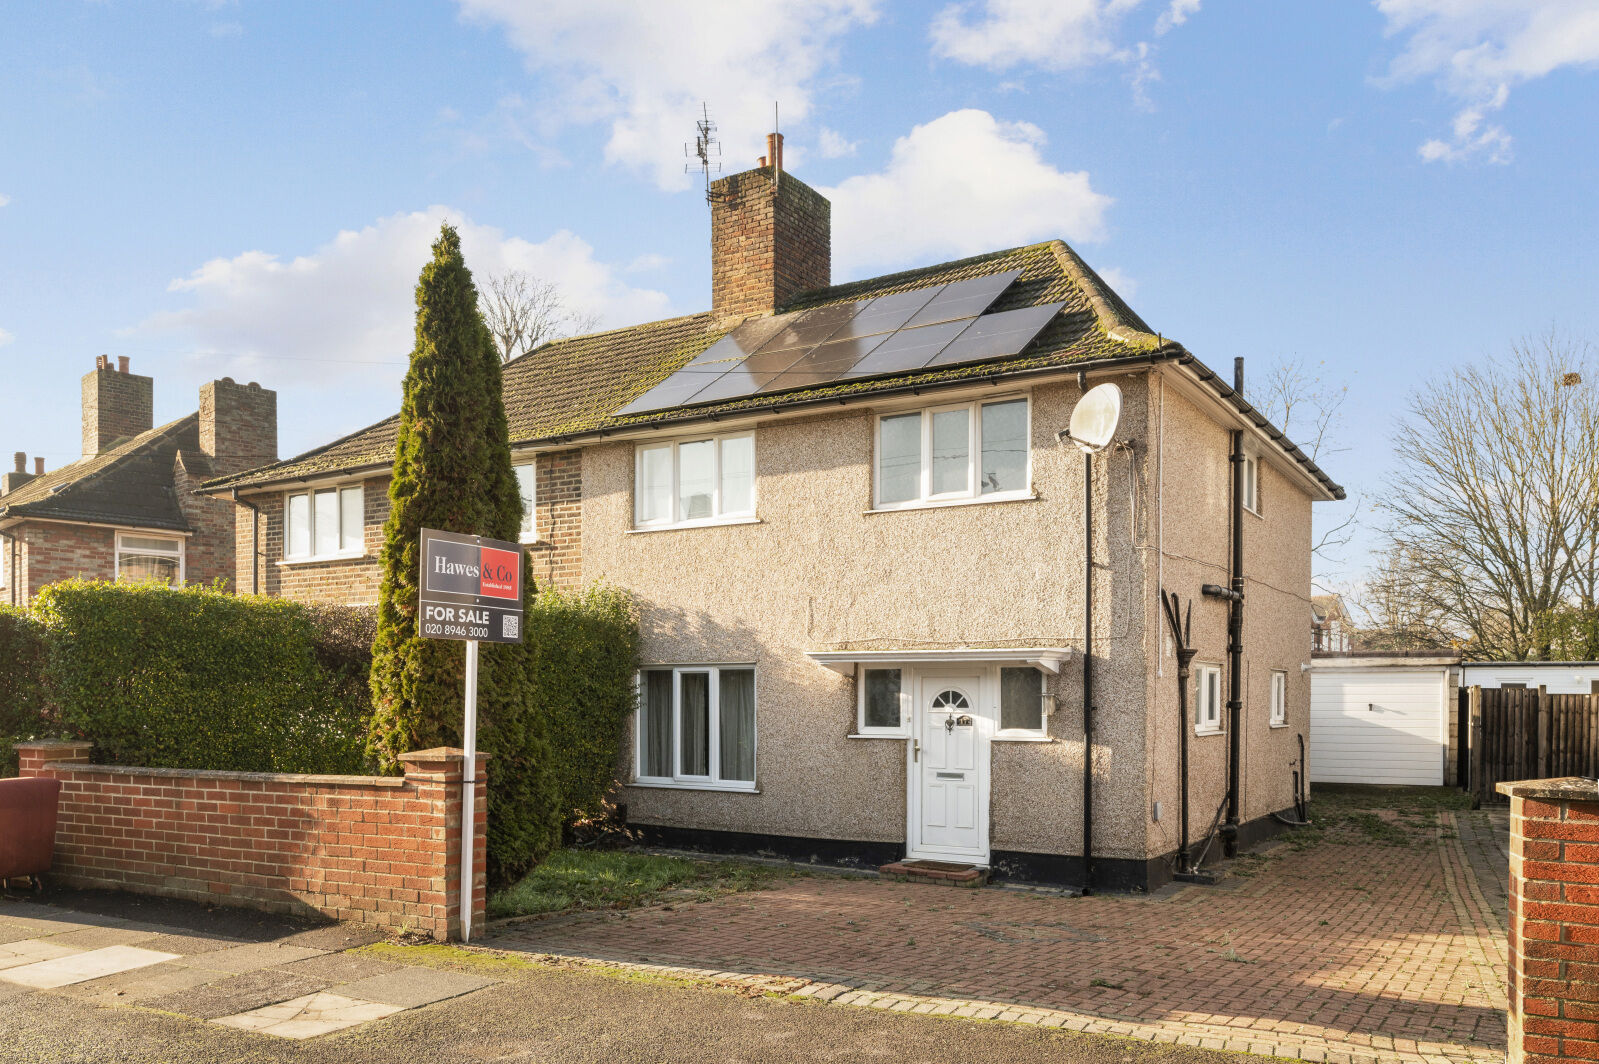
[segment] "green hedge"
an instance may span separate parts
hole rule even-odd
[[[0,606],[0,777],[15,776],[17,769],[17,756],[12,744],[19,740],[42,737],[54,732],[47,718],[44,674],[47,652],[46,634],[42,626],[26,612],[7,606]]]
[[[361,637],[340,631],[325,633],[305,607],[281,599],[233,595],[202,587],[175,589],[153,584],[114,584],[73,580],[49,586],[35,599],[34,612],[49,634],[46,680],[61,730],[95,741],[97,761],[157,767],[312,773],[358,773],[365,770],[364,747],[369,704],[352,696],[363,680],[351,642]]]

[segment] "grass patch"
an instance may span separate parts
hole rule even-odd
[[[1287,847],[1296,851],[1307,849],[1325,840],[1367,843],[1391,846],[1411,846],[1432,841],[1437,827],[1437,814],[1444,811],[1465,811],[1472,808],[1472,795],[1447,787],[1397,787],[1341,785],[1313,786],[1310,807],[1311,827],[1296,829],[1283,836]]]
[[[662,900],[702,901],[728,894],[767,889],[779,880],[801,875],[797,870],[732,861],[706,861],[622,851],[561,850],[554,853],[513,886],[488,898],[488,916],[503,917],[604,909],[626,909]]]

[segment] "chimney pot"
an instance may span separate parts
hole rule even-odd
[[[35,476],[42,476],[45,471],[45,460],[43,457],[35,456]]]
[[[15,471],[18,473],[26,473],[26,468],[27,456],[25,452],[14,452]]]
[[[106,370],[109,366],[109,356],[103,354],[98,356],[96,362],[96,370]]]
[[[129,373],[129,368],[130,360],[129,356],[118,356],[118,372],[125,374]]]
[[[758,157],[758,167],[762,168],[766,167],[767,163],[767,156],[762,156]]]
[[[763,167],[769,161],[774,170],[783,170],[783,137],[781,133],[774,132],[767,135],[768,152],[762,163]]]

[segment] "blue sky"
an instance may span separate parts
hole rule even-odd
[[[409,346],[411,287],[441,218],[460,223],[476,270],[527,269],[561,282],[571,302],[611,326],[702,309],[708,302],[708,213],[681,156],[702,99],[720,125],[728,171],[752,166],[779,100],[790,170],[835,200],[835,279],[843,280],[1054,236],[1067,238],[1156,327],[1223,372],[1242,354],[1254,373],[1291,356],[1350,388],[1338,452],[1324,463],[1356,495],[1377,492],[1392,458],[1387,436],[1410,388],[1425,377],[1552,327],[1599,342],[1599,142],[1599,6],[1588,0],[1398,0],[1282,3],[1278,0],[986,0],[952,5],[863,0],[718,3],[492,0],[426,3],[62,2],[9,9],[0,58],[0,454],[23,449],[57,467],[78,453],[78,378],[105,352],[155,376],[157,421],[192,411],[201,382],[228,374],[279,390],[282,453],[302,451],[393,412]],[[1369,533],[1328,578],[1357,579]]]

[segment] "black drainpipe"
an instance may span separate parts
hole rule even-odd
[[[1187,699],[1188,682],[1191,674],[1191,663],[1197,651],[1191,644],[1191,624],[1192,602],[1190,601],[1185,624],[1179,620],[1178,598],[1175,592],[1169,594],[1163,591],[1160,596],[1170,625],[1178,659],[1179,757],[1180,787],[1180,840],[1177,873],[1190,872],[1189,845],[1189,792],[1188,739],[1190,726]]]
[[[1227,822],[1223,829],[1226,856],[1236,856],[1239,821],[1239,807],[1241,746],[1243,624],[1244,620],[1243,527],[1243,494],[1245,467],[1242,429],[1232,432],[1232,446],[1231,595],[1229,625],[1229,753]],[[1235,360],[1234,390],[1241,396],[1244,389],[1244,359],[1238,356]]]
[[[240,498],[237,487],[231,490],[232,499],[236,505],[246,507],[252,514],[251,575],[251,594],[259,594],[259,537],[258,533],[260,512],[257,506]]]

